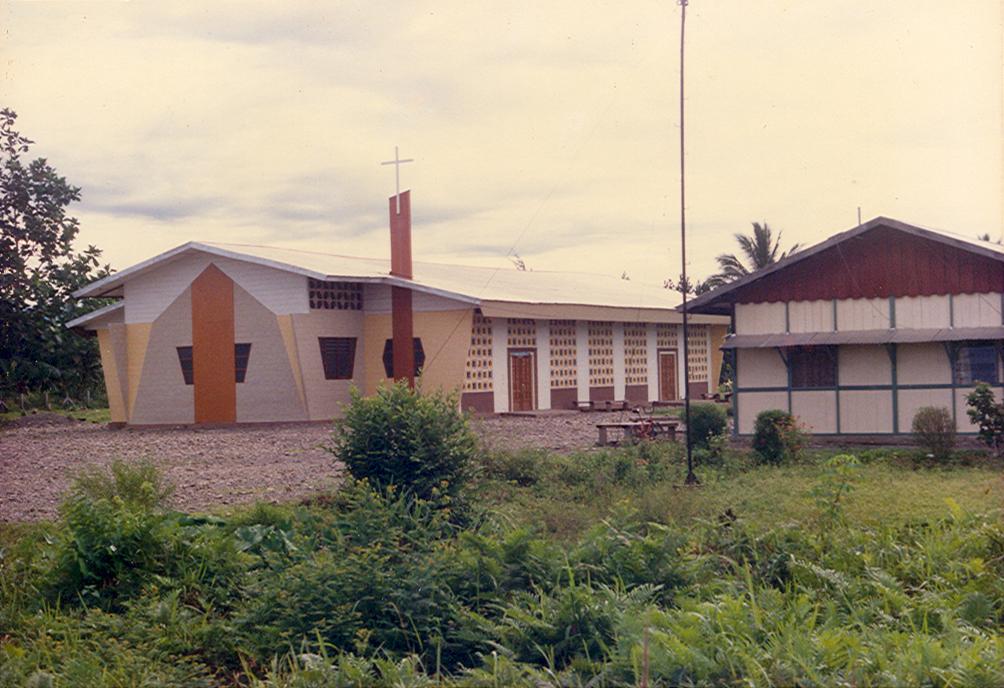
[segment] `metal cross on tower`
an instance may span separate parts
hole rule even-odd
[[[399,214],[400,212],[400,165],[407,163],[414,162],[414,159],[399,159],[398,146],[395,146],[395,156],[394,160],[386,161],[379,163],[382,165],[395,165],[395,189],[396,209]]]

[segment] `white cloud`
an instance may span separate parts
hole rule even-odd
[[[417,254],[441,260],[500,261],[512,246],[537,269],[587,269],[654,281],[678,273],[677,6],[648,0],[641,3],[212,3],[77,3],[7,4],[5,101],[21,114],[20,128],[70,181],[83,187],[82,239],[102,247],[118,268],[188,239],[281,243],[375,255],[386,252],[386,196],[393,191],[391,172],[377,165],[398,145],[418,162],[403,169],[404,185],[413,187]],[[792,242],[811,243],[853,224],[858,205],[867,217],[881,213],[970,234],[1001,232],[1001,87],[1000,6],[980,1],[946,8],[939,2],[804,3],[693,0],[688,11],[687,161],[691,272],[704,276],[714,270],[713,258],[754,220],[767,220]]]

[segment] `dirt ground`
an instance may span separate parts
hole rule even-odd
[[[51,414],[39,414],[0,426],[0,522],[46,519],[55,515],[59,499],[77,470],[90,465],[106,465],[117,459],[149,459],[157,463],[175,488],[174,507],[185,510],[204,510],[219,506],[263,500],[274,502],[295,500],[337,485],[343,469],[323,447],[330,440],[330,424],[277,424],[214,428],[170,427],[151,429],[110,429],[105,425],[82,422]],[[533,417],[491,417],[473,423],[487,448],[506,449],[538,447],[561,451],[593,446],[597,414],[566,413]]]

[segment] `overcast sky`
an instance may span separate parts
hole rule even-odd
[[[386,199],[394,190],[393,169],[377,164],[393,156],[394,144],[416,163],[402,167],[402,187],[412,188],[416,259],[498,265],[513,248],[531,268],[621,273],[652,283],[679,272],[678,84],[680,8],[672,0],[491,2],[440,0],[435,2],[185,3],[0,3],[1,104],[17,110],[19,130],[37,142],[33,149],[82,189],[83,200],[72,209],[82,223],[81,240],[98,245],[119,269],[191,239],[269,244],[371,256],[388,254]],[[866,219],[880,214],[965,234],[1002,234],[1002,21],[1000,0],[826,0],[692,0],[687,15],[687,202],[691,272],[703,277],[714,271],[714,255],[734,248],[733,235],[764,219],[790,242],[809,244],[855,225],[858,205]]]

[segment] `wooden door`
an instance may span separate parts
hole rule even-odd
[[[535,382],[536,373],[535,354],[534,350],[509,350],[509,361],[510,411],[529,411],[535,408],[536,387]]]
[[[675,352],[659,351],[659,399],[663,401],[671,401],[677,399],[677,360]]]

